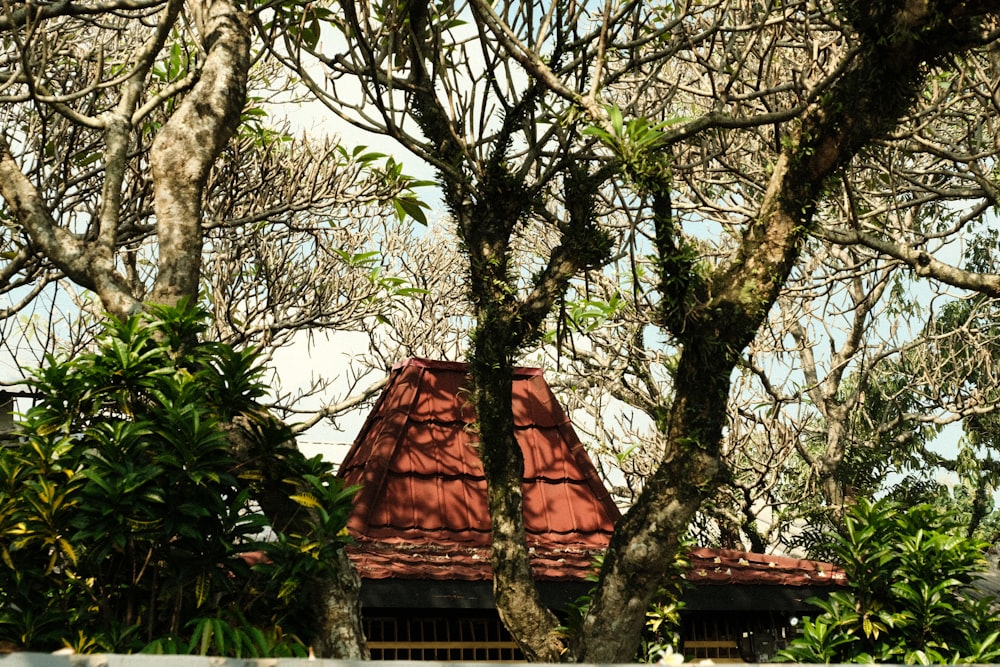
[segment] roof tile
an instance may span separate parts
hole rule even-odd
[[[843,585],[846,581],[844,571],[839,567],[826,563],[789,557],[701,547],[691,549],[690,559],[691,567],[685,578],[696,584],[728,584],[732,583],[798,586],[820,586]]]

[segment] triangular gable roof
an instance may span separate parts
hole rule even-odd
[[[361,485],[347,528],[357,543],[348,550],[363,578],[480,580],[491,578],[488,549],[490,542],[485,476],[476,448],[475,411],[469,394],[466,364],[409,358],[393,368],[387,385],[339,469],[345,483]],[[537,368],[516,368],[512,390],[516,435],[525,459],[524,503],[526,532],[535,576],[542,580],[579,580],[588,572],[594,555],[606,548],[619,513],[566,415]]]

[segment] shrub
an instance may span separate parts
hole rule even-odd
[[[970,587],[985,566],[984,551],[987,544],[962,536],[962,527],[931,505],[922,504],[907,508],[887,500],[872,502],[862,500],[847,512],[843,534],[831,536],[832,547],[847,576],[849,591],[834,592],[826,599],[810,600],[824,612],[814,619],[804,619],[802,636],[794,640],[781,656],[784,660],[808,663],[859,663],[890,662],[907,664],[996,662],[1000,655],[1000,623],[990,610],[991,598],[976,599],[969,595]]]
[[[290,431],[261,409],[256,401],[266,393],[257,352],[201,340],[206,313],[196,308],[159,308],[126,320],[109,320],[92,353],[72,359],[49,358],[30,382],[41,397],[22,419],[16,444],[0,449],[0,639],[26,650],[50,650],[66,645],[81,651],[173,650],[239,655],[293,655],[305,652],[296,635],[310,633],[303,601],[287,593],[326,573],[323,559],[342,546],[350,496],[321,459],[306,460],[289,442]],[[277,483],[286,500],[303,510],[293,532],[272,524],[261,511],[261,470],[271,466],[283,472]],[[251,465],[234,455],[234,421],[255,438],[257,462]],[[253,566],[240,555],[266,549],[271,557]]]

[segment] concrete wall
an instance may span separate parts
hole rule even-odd
[[[347,662],[328,660],[280,659],[243,659],[180,655],[110,654],[89,654],[57,655],[25,652],[8,654],[0,657],[0,667],[373,667],[373,662]]]
[[[111,654],[91,654],[57,655],[42,653],[12,653],[0,656],[0,667],[390,667],[396,665],[406,665],[410,667],[459,667],[466,666],[485,667],[494,663],[431,662],[427,661],[396,661],[392,662],[320,660],[282,658],[262,659],[243,659],[179,655]],[[538,667],[537,663],[511,664],[515,667]]]

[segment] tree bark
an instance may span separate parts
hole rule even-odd
[[[526,543],[523,515],[523,456],[514,434],[512,395],[513,366],[509,351],[493,337],[497,331],[486,318],[477,327],[481,334],[473,352],[470,367],[476,395],[480,450],[487,482],[487,493],[491,519],[493,592],[500,617],[528,660],[542,662],[560,662],[564,648],[554,630],[559,624],[558,619],[543,604],[533,580]]]
[[[515,436],[512,399],[513,359],[524,344],[538,335],[544,320],[577,271],[606,262],[607,251],[600,241],[605,237],[593,224],[593,207],[586,205],[599,181],[572,165],[565,176],[566,188],[578,187],[569,219],[558,245],[525,290],[511,272],[513,234],[518,225],[530,215],[535,193],[507,167],[508,150],[529,105],[507,110],[502,127],[490,141],[492,149],[485,161],[474,160],[461,140],[462,129],[442,106],[424,59],[434,60],[436,45],[420,41],[430,34],[427,2],[413,2],[408,8],[409,31],[403,36],[410,66],[414,115],[424,133],[437,148],[442,167],[439,174],[446,204],[455,220],[469,263],[469,290],[476,322],[469,362],[477,412],[480,454],[484,465],[491,522],[491,557],[494,596],[499,616],[529,661],[558,662],[566,656],[557,618],[543,603],[531,573],[523,515],[523,456]]]
[[[366,660],[370,658],[363,627],[361,599],[361,580],[345,551],[340,548],[335,565],[336,575],[331,579],[321,583],[319,594],[324,603],[319,610],[319,634],[314,638],[313,645],[317,657],[344,660]]]
[[[173,305],[184,299],[196,300],[198,295],[203,239],[201,216],[205,184],[212,166],[237,128],[246,99],[246,86],[250,63],[250,38],[246,18],[236,3],[230,0],[201,0],[192,7],[206,53],[198,81],[158,133],[150,153],[158,243],[158,273],[150,298],[152,302]]]
[[[560,244],[552,250],[543,268],[524,290],[510,270],[512,236],[517,224],[529,210],[531,198],[526,188],[500,167],[477,185],[476,200],[483,203],[466,211],[461,205],[460,188],[450,184],[452,210],[458,212],[460,234],[466,245],[470,264],[470,289],[476,321],[470,364],[478,420],[480,452],[484,467],[491,521],[493,588],[499,615],[529,661],[558,662],[568,657],[556,616],[543,604],[531,571],[523,515],[523,455],[515,435],[512,399],[514,357],[525,344],[540,334],[543,322],[567,288],[569,279],[581,270],[601,266],[608,259],[607,237],[594,227],[593,193],[604,177],[571,167],[563,177],[570,218],[561,233]],[[492,156],[499,166],[505,155]]]

